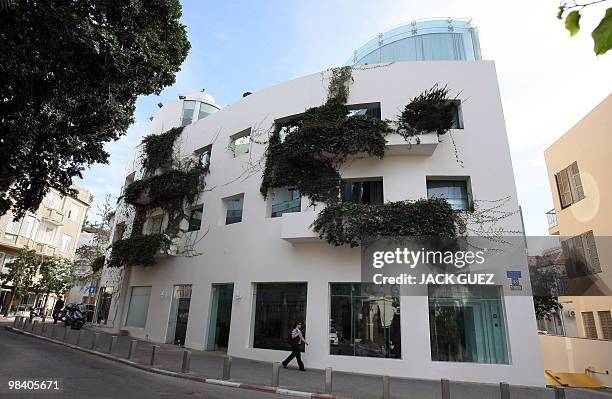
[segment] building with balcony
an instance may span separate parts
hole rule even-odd
[[[72,260],[75,254],[80,233],[93,197],[87,190],[74,186],[72,187],[77,190],[76,196],[62,196],[59,192],[52,190],[46,195],[36,212],[30,212],[15,222],[10,212],[0,218],[0,264],[5,271],[6,265],[12,262],[17,255],[20,249],[25,247],[36,250],[40,255],[49,256],[60,256]],[[44,301],[44,296],[31,294],[20,303],[13,303],[14,311],[24,311],[31,306],[41,306]],[[10,298],[11,286],[4,285],[0,298],[0,304],[4,313],[4,306],[8,304]],[[47,305],[52,307],[53,300],[47,301]]]
[[[608,375],[599,373],[612,369],[612,282],[612,226],[610,222],[612,218],[612,168],[610,164],[612,141],[610,130],[612,123],[612,96],[611,94],[548,148],[544,152],[554,207],[547,215],[550,234],[559,236],[565,257],[582,265],[582,273],[575,278],[589,281],[588,289],[581,296],[562,296],[558,299],[564,306],[556,323],[567,328],[549,328],[550,336],[542,336],[545,367],[562,371],[581,371],[588,368],[593,370],[592,376],[605,386],[612,386],[612,378]],[[560,350],[568,354],[559,360]],[[559,370],[559,365],[563,365],[564,370]]]
[[[192,211],[179,247],[189,241],[193,249],[187,254],[158,255],[155,265],[104,269],[98,301],[97,328],[118,331],[156,342],[182,344],[191,348],[225,352],[236,357],[280,362],[286,355],[288,327],[294,320],[303,320],[309,345],[303,357],[306,367],[410,377],[518,384],[538,386],[544,385],[532,297],[509,294],[509,279],[468,297],[458,292],[404,296],[361,281],[360,248],[335,247],[320,239],[310,227],[324,205],[311,202],[292,187],[271,190],[265,200],[260,191],[266,146],[272,126],[280,126],[327,101],[330,70],[291,80],[251,94],[225,108],[185,126],[174,148],[180,158],[197,156],[209,167],[205,188],[190,207]],[[516,212],[502,221],[505,230],[520,231],[521,222],[494,62],[490,61],[405,61],[376,65],[354,65],[347,103],[350,115],[370,115],[380,119],[397,120],[398,111],[420,93],[438,83],[447,84],[453,97],[470,98],[457,109],[457,121],[447,135],[426,134],[409,141],[394,133],[387,136],[385,158],[354,155],[341,167],[342,189],[338,194],[343,202],[378,205],[388,202],[437,197],[446,198],[457,212],[469,212],[475,201],[508,198],[507,208]],[[184,99],[179,99],[152,119],[151,133],[159,133],[181,124],[180,112],[186,108]],[[162,233],[169,219],[160,211],[142,224],[143,233]],[[122,218],[124,204],[119,206],[112,240],[123,238],[131,217]],[[137,161],[126,171],[126,186],[144,177]],[[442,308],[454,311],[451,324],[432,310]]]

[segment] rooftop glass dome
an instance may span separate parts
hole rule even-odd
[[[471,24],[471,20],[448,18],[415,21],[396,27],[375,36],[358,49],[354,50],[353,57],[346,63],[350,65],[382,63],[396,61],[464,60],[481,60],[481,55],[477,29]]]

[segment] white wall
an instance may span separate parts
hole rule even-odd
[[[381,359],[329,355],[329,282],[360,282],[360,250],[332,247],[325,243],[290,243],[280,238],[282,218],[266,218],[267,205],[259,192],[262,171],[258,170],[250,176],[244,174],[245,166],[261,159],[266,145],[253,143],[249,154],[236,158],[226,149],[230,136],[249,127],[262,134],[268,130],[275,119],[300,113],[309,107],[321,105],[326,99],[329,73],[320,73],[290,81],[253,94],[222,110],[185,128],[181,141],[183,155],[213,143],[210,172],[206,178],[207,190],[200,199],[204,206],[204,218],[196,250],[201,256],[164,258],[150,268],[133,267],[125,286],[152,285],[152,291],[147,324],[144,329],[126,328],[135,336],[165,341],[171,298],[160,295],[164,291],[170,293],[174,284],[193,284],[193,290],[186,345],[198,349],[205,348],[212,283],[232,283],[242,299],[234,300],[229,348],[230,356],[280,361],[287,353],[250,347],[253,282],[308,282],[308,295],[306,315],[307,335],[310,344],[304,356],[305,366],[320,368],[331,366],[335,369],[423,378],[459,380],[530,385],[544,385],[532,299],[530,297],[508,296],[504,299],[512,364],[498,365],[431,361],[427,298],[422,296],[401,297],[402,338],[402,359]],[[381,102],[382,118],[393,119],[410,99],[436,83],[445,84],[464,101],[462,108],[465,129],[452,132],[462,165],[456,161],[449,134],[445,135],[432,156],[394,155],[380,159],[354,159],[341,170],[344,177],[383,176],[385,201],[410,200],[426,197],[426,175],[469,176],[475,200],[494,200],[509,197],[508,210],[518,210],[514,180],[494,64],[488,61],[468,62],[433,62],[399,62],[384,66],[368,66],[353,69],[354,81],[350,88],[349,104]],[[228,226],[222,225],[222,198],[244,192],[243,222]],[[517,214],[501,222],[507,230],[520,230],[520,220]]]

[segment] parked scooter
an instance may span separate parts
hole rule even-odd
[[[62,316],[62,320],[66,326],[70,326],[72,330],[73,329],[78,330],[82,328],[86,322],[87,309],[82,308],[82,305],[73,304],[69,304],[64,308]]]

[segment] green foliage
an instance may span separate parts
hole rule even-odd
[[[382,205],[375,205],[346,203],[330,204],[319,214],[312,226],[314,231],[323,239],[334,246],[347,245],[353,247],[361,245],[364,239],[388,237],[423,236],[436,236],[453,238],[457,236],[457,225],[459,217],[445,199],[423,199],[412,202],[404,201],[386,203]]]
[[[568,14],[565,20],[565,26],[568,31],[569,31],[570,35],[570,36],[574,36],[580,29],[579,23],[581,16],[579,12],[579,11],[574,10],[569,13]]]
[[[594,51],[596,55],[604,54],[612,48],[612,8],[608,8],[596,28],[592,31],[591,36],[594,42]],[[571,10],[567,15],[565,19],[565,26],[572,36],[579,32],[580,28],[581,11],[585,8],[595,4],[603,2],[607,0],[594,0],[583,4],[574,3],[561,3],[558,8],[557,18],[561,20],[566,11]]]
[[[144,147],[144,156],[142,164],[145,174],[154,174],[158,168],[166,168],[171,167],[173,160],[173,149],[175,141],[180,135],[182,133],[183,127],[178,127],[169,130],[161,134],[152,134],[147,136],[142,140],[142,144]]]
[[[62,294],[69,290],[74,284],[76,279],[75,272],[75,268],[72,262],[68,259],[57,256],[51,257],[44,257],[40,263],[39,274],[39,279],[34,287],[39,292]]]
[[[112,246],[109,260],[107,264],[108,267],[147,266],[152,266],[155,262],[155,256],[169,250],[171,243],[170,238],[164,234],[154,234],[150,235],[138,235],[128,238],[116,241]]]
[[[119,0],[107,1],[83,0],[75,2],[55,1],[16,0],[10,2],[0,12],[1,25],[0,36],[0,91],[2,98],[0,115],[0,216],[12,208],[16,219],[29,210],[35,211],[51,187],[67,195],[73,178],[79,176],[84,169],[92,164],[108,162],[108,154],[104,149],[105,143],[116,140],[124,134],[133,121],[136,100],[139,95],[157,94],[172,83],[190,48],[185,27],[180,21],[181,9],[179,0],[159,0],[147,2],[139,0]]]
[[[594,50],[597,56],[605,53],[612,48],[612,8],[608,8],[604,16],[598,25],[593,31],[591,35],[594,41]]]
[[[104,266],[105,262],[105,257],[104,255],[100,255],[93,260],[90,265],[93,273],[96,273],[102,270]]]
[[[8,272],[3,277],[3,283],[12,285],[13,289],[13,295],[18,298],[22,298],[28,294],[28,290],[33,286],[33,281],[41,261],[40,257],[35,250],[25,247],[20,250],[17,257],[11,263],[7,264]]]
[[[346,80],[350,78],[350,67],[333,70],[328,100],[324,105],[307,109],[300,119],[283,125],[278,125],[270,138],[266,154],[266,162],[260,192],[266,198],[270,189],[290,186],[298,188],[301,194],[306,196],[313,202],[337,202],[340,190],[340,176],[338,169],[348,156],[362,153],[371,156],[383,157],[386,143],[385,137],[392,131],[386,122],[366,115],[348,116],[349,109],[343,103],[348,95]],[[281,143],[280,130],[285,128],[290,132]]]
[[[431,88],[426,90],[411,100],[406,106],[398,118],[398,133],[406,138],[429,133],[445,134],[453,126],[453,122],[456,105],[452,99],[448,97],[448,86],[440,87],[436,84]]]

